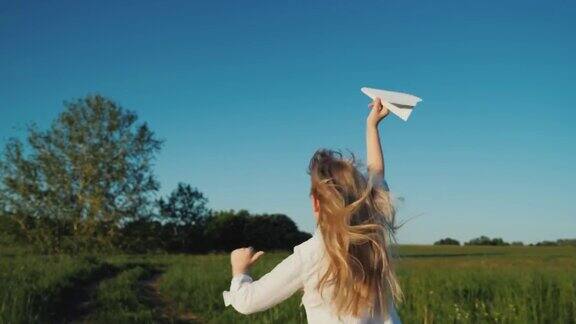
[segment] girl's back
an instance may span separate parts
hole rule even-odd
[[[367,311],[365,315],[360,317],[348,316],[337,317],[331,305],[331,291],[328,287],[322,295],[316,288],[321,276],[326,270],[326,257],[322,239],[321,233],[317,228],[312,238],[301,244],[295,247],[295,253],[300,253],[302,260],[303,280],[303,288],[304,294],[302,298],[302,304],[305,308],[309,324],[310,323],[401,323],[392,302],[389,303],[390,314],[384,317],[378,309],[371,316]]]
[[[317,227],[311,238],[295,247],[293,253],[279,264],[271,271],[255,282],[246,274],[233,277],[230,290],[223,293],[225,305],[232,305],[235,309],[244,314],[249,314],[267,309],[284,300],[300,289],[304,292],[301,304],[305,307],[308,323],[400,323],[399,319],[392,301],[390,301],[389,316],[383,317],[377,309],[372,316],[368,312],[363,316],[344,316],[338,317],[331,304],[332,292],[329,288],[325,289],[322,295],[316,288],[321,277],[327,268],[326,256],[321,233]]]
[[[367,119],[366,137],[367,143],[367,176],[360,170],[353,155],[351,159],[344,158],[340,152],[323,149],[317,150],[310,161],[308,172],[311,180],[310,197],[317,226],[313,237],[294,248],[294,252],[271,271],[255,282],[247,273],[250,267],[264,252],[260,251],[256,253],[250,248],[243,248],[232,251],[231,258],[233,277],[229,291],[224,292],[225,305],[231,305],[241,313],[247,314],[264,310],[283,301],[300,289],[304,291],[302,300],[309,323],[400,323],[394,305],[402,299],[402,294],[394,269],[394,262],[389,250],[390,243],[394,241],[395,227],[395,213],[384,177],[384,162],[379,140],[378,122],[388,114],[378,99],[371,104],[372,110]]]

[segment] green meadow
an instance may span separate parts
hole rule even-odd
[[[236,313],[232,308],[223,306],[222,291],[227,289],[230,280],[228,254],[200,255],[175,255],[47,256],[33,255],[18,249],[4,249],[0,255],[0,323],[36,323],[61,322],[112,323],[305,323],[305,311],[300,305],[300,292],[281,304],[264,312],[247,316]],[[415,246],[400,246],[398,269],[406,300],[397,307],[403,323],[576,323],[576,247],[547,247]],[[287,256],[287,252],[267,253],[251,273],[258,278]]]

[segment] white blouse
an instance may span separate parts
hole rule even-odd
[[[369,314],[359,317],[346,316],[338,318],[331,308],[329,290],[327,289],[323,298],[315,288],[325,266],[323,255],[324,247],[318,227],[312,237],[294,248],[294,252],[280,263],[271,271],[255,281],[247,274],[233,276],[229,291],[224,291],[223,295],[225,306],[232,305],[239,313],[248,314],[265,310],[283,301],[300,289],[304,291],[301,304],[305,307],[308,323],[374,323],[397,324],[401,323],[393,303],[390,302],[390,314],[385,318],[377,314],[373,317]]]

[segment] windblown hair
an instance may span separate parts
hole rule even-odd
[[[382,179],[374,172],[368,171],[366,176],[359,171],[357,162],[352,152],[350,159],[342,157],[340,152],[320,148],[314,155],[310,161],[308,173],[311,177],[311,187],[310,194],[315,196],[320,202],[318,224],[324,243],[327,254],[327,269],[320,279],[316,288],[320,291],[329,286],[332,290],[332,302],[338,315],[360,316],[367,311],[373,315],[377,309],[385,316],[390,312],[389,307],[390,298],[399,303],[402,299],[402,292],[395,274],[391,252],[389,248],[391,243],[395,241],[395,211],[388,192],[381,183]]]

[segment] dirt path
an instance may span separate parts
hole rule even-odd
[[[83,323],[85,318],[95,309],[94,296],[99,283],[114,277],[120,273],[120,269],[105,263],[104,265],[88,278],[83,280],[78,280],[70,287],[65,289],[60,296],[61,301],[55,309],[54,322],[61,323]]]
[[[158,320],[164,323],[203,323],[200,318],[189,312],[178,312],[177,307],[174,302],[160,293],[160,282],[163,272],[160,270],[155,270],[151,277],[141,281],[141,285],[144,298],[157,312]]]
[[[75,281],[71,286],[63,290],[59,298],[60,301],[55,308],[52,318],[52,322],[69,324],[76,323],[86,323],[90,315],[95,312],[97,307],[95,299],[98,287],[101,282],[112,279],[131,267],[116,267],[105,263],[101,268],[96,271],[87,278]],[[175,303],[170,299],[160,293],[160,282],[164,271],[160,269],[152,269],[152,273],[144,279],[139,281],[138,288],[139,299],[154,311],[154,316],[158,323],[186,323],[191,324],[204,323],[199,317],[189,312],[179,312]]]

